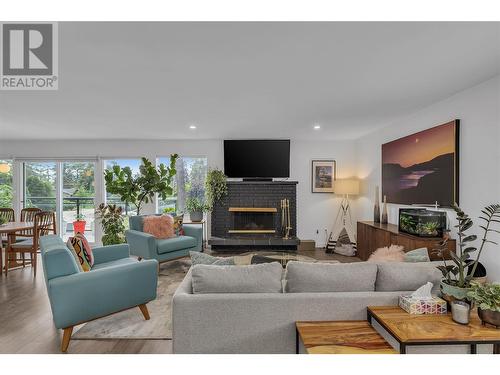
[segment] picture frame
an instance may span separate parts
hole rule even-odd
[[[334,182],[336,179],[336,161],[332,159],[316,159],[311,161],[311,193],[334,193]]]

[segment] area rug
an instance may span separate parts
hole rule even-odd
[[[187,257],[181,259],[163,263],[161,266],[158,280],[157,299],[147,304],[148,309],[151,317],[149,321],[144,320],[143,316],[138,307],[118,313],[110,316],[86,323],[78,329],[71,339],[76,340],[117,339],[172,339],[172,296],[188,271],[191,264],[191,260]]]

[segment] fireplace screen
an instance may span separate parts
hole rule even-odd
[[[231,227],[228,233],[239,233],[243,234],[248,233],[248,234],[255,233],[267,233],[272,234],[276,232],[276,214],[277,212],[276,208],[237,207],[230,207],[229,210],[232,213],[231,218]]]

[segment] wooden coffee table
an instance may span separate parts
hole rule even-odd
[[[436,315],[432,314],[426,315],[418,315],[410,314],[406,312],[398,306],[368,306],[367,313],[368,322],[371,324],[373,320],[377,321],[400,345],[400,353],[405,355],[407,346],[431,345],[458,345],[463,344],[470,345],[471,354],[477,353],[477,344],[494,344],[494,353],[498,354],[500,343],[500,330],[489,326],[483,326],[475,310],[471,312],[470,325],[462,325],[454,322],[449,314]]]
[[[368,322],[364,321],[336,321],[296,322],[296,353],[299,354],[300,341],[305,349],[308,354],[397,354],[397,351],[392,348],[384,339]]]

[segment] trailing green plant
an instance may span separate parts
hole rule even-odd
[[[96,218],[100,220],[103,231],[102,241],[103,245],[110,245],[124,243],[125,239],[124,233],[125,229],[123,212],[121,207],[114,205],[101,203],[95,211]]]
[[[170,155],[170,166],[166,167],[162,162],[156,169],[153,163],[146,158],[142,157],[142,164],[139,168],[139,174],[133,175],[131,168],[127,167],[122,168],[115,164],[111,169],[105,170],[104,175],[107,192],[119,195],[122,202],[135,205],[139,216],[142,205],[153,200],[156,193],[163,201],[168,196],[172,195],[173,191],[173,179],[176,173],[175,165],[178,158],[177,154]]]
[[[481,310],[488,310],[500,312],[500,284],[484,284],[472,283],[472,290],[467,293],[468,300],[475,302]]]
[[[210,206],[197,197],[191,197],[187,199],[186,200],[185,207],[188,212],[206,212],[210,210]]]
[[[438,254],[442,255],[443,265],[437,267],[443,274],[443,280],[446,284],[462,288],[470,288],[472,279],[482,252],[487,243],[498,245],[496,242],[489,240],[489,235],[493,232],[500,233],[500,231],[492,227],[496,223],[500,223],[500,204],[492,204],[481,210],[482,214],[479,218],[484,221],[483,225],[478,225],[483,231],[483,235],[477,255],[475,259],[471,259],[471,254],[478,250],[473,244],[477,239],[477,235],[465,233],[472,227],[473,223],[469,216],[462,211],[457,205],[453,205],[458,223],[455,227],[457,228],[458,242],[458,253],[449,252],[453,264],[449,264],[444,257],[444,251],[448,240],[447,236],[440,244]]]
[[[210,169],[208,172],[205,184],[207,201],[208,206],[211,210],[215,203],[223,198],[227,193],[227,177],[220,169],[214,168],[216,169]]]

